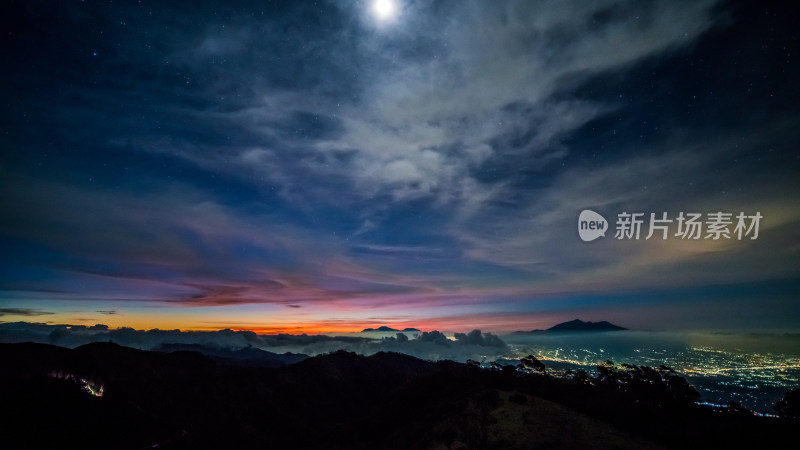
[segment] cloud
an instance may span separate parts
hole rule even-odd
[[[449,341],[446,336],[442,333],[436,330],[428,332],[424,332],[419,336],[420,341],[425,342],[429,342],[434,344],[443,345],[448,345]]]
[[[257,303],[272,311],[314,315],[307,323],[336,319],[338,313],[365,309],[389,316],[413,307],[420,320],[430,312],[455,324],[464,318],[442,310],[457,307],[466,314],[504,312],[545,295],[754,280],[796,275],[797,180],[794,152],[797,118],[765,103],[752,115],[739,95],[713,96],[713,107],[700,108],[682,96],[720,90],[745,91],[743,71],[718,88],[694,71],[695,47],[730,20],[715,1],[541,1],[407,3],[401,21],[379,29],[364,22],[358,2],[288,3],[254,16],[235,4],[213,14],[198,4],[197,21],[174,27],[179,11],[169,6],[155,17],[133,8],[125,20],[141,26],[113,27],[102,42],[74,31],[85,23],[59,19],[41,24],[52,31],[36,48],[21,46],[20,55],[46,55],[53,70],[9,74],[15,104],[31,106],[8,126],[19,129],[15,151],[0,173],[3,182],[0,228],[6,256],[1,296],[31,300],[88,301],[222,309]],[[646,212],[723,209],[761,211],[765,218],[758,242],[613,242],[610,236],[588,247],[575,238],[575,216],[584,207],[612,215],[625,207]],[[80,5],[63,3],[53,17],[85,17]],[[107,6],[95,4],[98,19],[117,23]],[[70,59],[95,48],[102,59]],[[30,30],[14,30],[31,42],[41,42]]]
[[[0,323],[0,342],[15,342],[26,341],[47,343],[69,347],[76,347],[91,342],[112,342],[131,347],[146,349],[156,349],[165,344],[200,344],[214,348],[231,349],[254,347],[277,352],[291,351],[312,356],[343,349],[369,355],[382,351],[395,351],[431,360],[444,359],[458,360],[495,358],[508,354],[509,350],[503,341],[495,335],[474,330],[468,334],[457,334],[456,339],[452,341],[439,331],[424,332],[417,338],[410,339],[404,332],[387,339],[376,339],[356,336],[296,335],[286,334],[260,335],[250,331],[235,331],[228,329],[214,331],[146,330],[136,330],[132,328],[122,328],[112,329],[100,324],[89,327],[81,325],[49,325],[18,322],[14,323]]]
[[[132,197],[120,196],[114,192],[99,192],[56,183],[42,182],[39,187],[18,192],[27,202],[29,214],[4,221],[3,231],[18,238],[36,238],[56,250],[73,255],[69,263],[60,261],[47,264],[49,277],[36,283],[38,290],[47,288],[54,298],[110,300],[138,299],[199,306],[263,303],[292,304],[335,301],[383,292],[387,294],[413,293],[425,289],[411,280],[381,275],[351,260],[339,261],[346,250],[346,246],[296,227],[287,226],[281,218],[252,216],[203,198],[197,190],[175,185],[169,192]],[[46,218],[55,213],[60,219],[60,227],[52,228]],[[81,205],[86,215],[71,214],[67,205]],[[25,291],[27,285],[17,283],[4,287],[8,290]]]
[[[13,316],[32,316],[49,315],[54,314],[53,312],[41,311],[37,309],[29,308],[0,308],[0,316],[10,315]]]
[[[280,24],[270,21],[201,28],[196,36],[179,38],[197,43],[199,50],[176,58],[191,74],[208,70],[212,58],[251,59],[252,64],[240,64],[234,73],[212,65],[210,73],[221,72],[229,82],[203,84],[198,96],[215,98],[235,84],[251,91],[241,108],[214,111],[189,109],[183,113],[202,123],[213,121],[214,127],[238,130],[241,141],[202,145],[174,134],[130,137],[116,140],[120,145],[179,157],[197,166],[256,184],[266,179],[285,200],[307,205],[321,203],[358,205],[366,216],[362,225],[351,230],[356,236],[373,227],[372,220],[387,203],[429,200],[440,206],[468,211],[505,195],[511,169],[543,167],[566,156],[570,151],[561,141],[588,122],[617,108],[614,104],[564,97],[561,93],[598,74],[624,68],[671,48],[687,45],[715,24],[710,15],[714,1],[686,2],[656,1],[646,7],[618,1],[535,4],[509,1],[501,3],[461,2],[447,11],[428,12],[433,6],[414,5],[404,16],[404,25],[389,35],[364,30],[356,32],[349,21],[358,13],[344,5],[333,11],[347,26],[328,24],[310,34],[294,30],[281,34],[288,42],[302,42],[301,49],[312,59],[303,66],[316,66],[314,72],[294,66],[296,83],[286,84],[265,73],[248,41],[268,45]],[[503,168],[494,181],[484,170]],[[341,83],[348,85],[348,97],[342,95]],[[289,69],[271,65],[269,73]],[[407,47],[417,48],[419,53],[408,53]],[[279,50],[275,58],[287,58]],[[317,95],[307,95],[310,86]]]
[[[455,333],[454,337],[457,343],[465,345],[473,345],[495,347],[505,347],[506,344],[497,336],[490,333],[481,334],[481,331],[476,329],[467,334],[461,333]]]
[[[792,275],[792,231],[800,222],[800,211],[789,206],[796,201],[796,183],[777,183],[767,186],[747,176],[749,169],[745,167],[709,178],[720,158],[731,158],[733,148],[742,155],[763,144],[734,133],[724,138],[711,136],[691,141],[678,140],[663,144],[666,148],[653,147],[637,156],[591,166],[577,165],[563,171],[546,187],[521,198],[518,205],[489,205],[456,229],[467,257],[525,271],[538,281],[532,292],[577,291],[588,289],[629,289],[675,285],[686,286],[731,281],[748,282]],[[762,220],[763,232],[756,241],[720,240],[686,241],[671,235],[668,240],[655,239],[645,240],[646,226],[639,241],[620,241],[615,239],[616,215],[624,211],[649,214],[666,212],[672,220],[681,212],[699,212],[703,214],[718,211],[753,214],[757,211],[771,218]],[[587,208],[604,213],[611,228],[604,239],[588,244],[578,240],[576,231],[578,212]],[[734,195],[724,194],[724,188],[736,185],[743,192]],[[499,219],[491,222],[482,221],[487,215]]]

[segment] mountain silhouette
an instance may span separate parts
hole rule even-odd
[[[614,331],[627,330],[625,328],[612,324],[607,321],[593,322],[590,321],[586,322],[577,319],[570,321],[561,323],[545,330],[550,332],[559,331]]]
[[[308,355],[288,352],[280,354],[259,349],[252,346],[238,349],[230,349],[220,348],[199,344],[163,344],[153,349],[157,351],[169,353],[180,351],[194,351],[213,358],[242,363],[253,363],[277,367],[296,363],[308,358]]]
[[[539,448],[777,448],[795,436],[796,421],[762,418],[740,412],[714,411],[694,404],[699,393],[671,369],[608,364],[598,367],[598,375],[551,376],[545,369],[534,373],[513,365],[482,368],[478,362],[427,361],[403,354],[383,352],[365,356],[341,350],[278,366],[251,348],[242,353],[257,356],[245,364],[233,357],[202,354],[209,349],[176,345],[177,351],[144,351],[101,341],[72,349],[43,344],[0,344],[0,399],[3,405],[4,449],[80,448],[84,449],[127,448],[219,449],[292,448],[316,449]]]
[[[511,334],[534,334],[560,332],[589,332],[612,331],[618,331],[627,330],[627,328],[622,327],[612,324],[607,321],[593,322],[590,321],[586,322],[575,318],[574,320],[558,324],[545,330],[537,329],[529,331],[516,331]]]
[[[377,328],[366,328],[361,332],[420,332],[420,330],[413,328],[406,328],[402,330],[396,329],[386,326],[381,326]]]

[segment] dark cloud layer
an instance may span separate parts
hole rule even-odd
[[[6,315],[29,316],[37,316],[53,314],[52,312],[42,311],[34,309],[26,308],[0,308],[0,316]]]
[[[445,359],[456,360],[496,358],[510,354],[510,350],[498,336],[474,330],[467,334],[457,333],[453,341],[437,330],[411,336],[400,332],[395,336],[381,339],[353,336],[301,335],[289,334],[263,335],[248,331],[235,331],[227,329],[217,331],[145,330],[136,330],[132,328],[109,329],[107,325],[97,324],[92,326],[70,325],[53,325],[16,322],[12,323],[0,323],[0,342],[36,342],[64,346],[72,348],[92,342],[112,342],[131,347],[151,350],[177,345],[196,344],[215,349],[235,350],[252,347],[273,351],[302,353],[311,356],[343,349],[364,354],[371,354],[383,351],[399,352],[431,360]]]

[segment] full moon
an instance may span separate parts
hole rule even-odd
[[[372,10],[373,14],[378,21],[385,22],[390,20],[396,15],[397,9],[395,2],[392,0],[374,0],[372,4]]]

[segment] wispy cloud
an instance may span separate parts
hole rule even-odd
[[[21,316],[28,317],[33,316],[50,315],[54,314],[53,312],[43,311],[37,309],[27,308],[0,308],[0,316],[6,316],[4,315],[15,316]]]
[[[124,306],[96,306],[106,302],[224,310],[255,304],[312,324],[359,311],[393,317],[414,308],[413,318],[450,317],[481,312],[487,324],[508,325],[499,315],[559,295],[796,277],[798,205],[795,149],[798,120],[794,105],[772,108],[772,96],[743,102],[736,94],[753,88],[756,75],[736,72],[724,96],[689,63],[670,68],[736,21],[718,1],[511,1],[405,2],[402,19],[385,28],[369,23],[358,2],[287,3],[276,9],[232,6],[215,15],[198,4],[200,21],[174,27],[175,9],[151,16],[135,8],[126,11],[128,26],[109,27],[107,42],[81,35],[86,5],[63,4],[46,37],[24,35],[45,45],[19,55],[47,55],[52,70],[9,73],[9,93],[22,108],[9,127],[20,129],[2,173],[1,246],[3,300],[96,303],[80,313],[115,311],[129,318]],[[614,241],[610,236],[589,245],[577,240],[576,215],[586,207],[611,215],[626,209],[644,212],[732,210],[763,213],[762,236],[755,242]],[[99,19],[115,24],[110,5],[92,5]],[[27,59],[15,59],[20,67],[31,67]],[[712,97],[703,107],[697,96]]]
[[[313,56],[332,71],[326,79],[315,80],[316,96],[309,96],[305,86],[277,88],[256,75],[260,65],[242,66],[234,76],[252,91],[246,107],[211,113],[214,121],[246,133],[240,143],[202,144],[170,136],[141,137],[126,144],[143,150],[176,155],[204,168],[257,183],[273,184],[286,199],[305,203],[354,204],[377,213],[386,202],[405,202],[429,199],[442,206],[469,209],[507,194],[508,167],[494,180],[481,171],[488,167],[504,166],[540,168],[564,157],[570,150],[560,142],[574,130],[618,106],[562,96],[564,91],[597,74],[626,67],[665,50],[689,43],[714,24],[709,13],[714,1],[683,3],[660,1],[645,8],[610,2],[538,5],[527,2],[508,2],[502,6],[480,3],[460,4],[446,14],[430,14],[426,6],[409,7],[406,29],[429,29],[425,35],[405,33],[402,29],[384,37],[366,29],[355,49],[337,45]],[[184,55],[180,61],[191,73],[206,67],[213,57],[238,59],[253,55],[242,42],[255,41],[273,28],[269,23],[257,28],[244,23],[238,29],[209,27],[193,42],[200,42],[198,53]],[[360,80],[350,86],[352,95],[344,99],[333,86],[351,79]],[[218,96],[229,85],[205,84],[204,97]],[[351,29],[326,29],[345,42],[352,41]],[[184,111],[204,122],[210,117],[204,109]],[[406,52],[402,44],[415,45],[425,56]],[[396,46],[387,45],[388,38],[399,41]],[[355,14],[345,8],[341,14]]]

